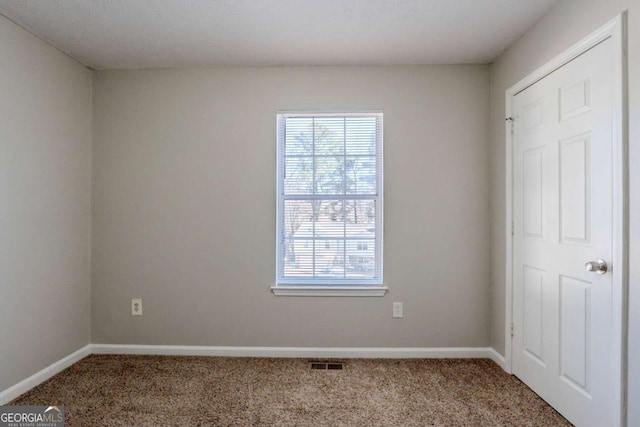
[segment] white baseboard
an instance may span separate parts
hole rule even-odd
[[[343,348],[335,347],[327,348],[305,347],[245,347],[223,346],[184,346],[162,345],[130,345],[92,344],[92,350],[93,354],[129,354],[152,355],[216,356],[239,357],[320,358],[457,358],[488,358],[494,360],[498,353],[490,347],[452,348]]]
[[[63,358],[38,372],[24,380],[5,390],[0,392],[0,405],[4,405],[26,392],[52,377],[85,357],[91,354],[91,345],[86,345],[86,346]]]
[[[490,359],[504,369],[505,359],[495,349],[488,347],[424,348],[360,348],[338,347],[325,348],[309,347],[257,347],[149,345],[89,344],[0,393],[0,405],[4,405],[87,356],[91,354],[126,354],[149,355],[203,356],[252,357],[303,358],[364,358],[397,359],[426,358],[485,358]]]
[[[490,353],[489,358],[502,368],[504,370],[508,372],[506,368],[505,357],[503,356],[494,349],[493,348],[489,348]]]

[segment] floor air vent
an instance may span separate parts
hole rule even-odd
[[[310,368],[313,370],[343,370],[343,362],[310,362]]]

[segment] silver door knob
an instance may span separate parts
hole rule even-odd
[[[607,272],[608,268],[607,264],[604,260],[600,259],[596,260],[587,262],[585,265],[586,270],[590,272],[595,272],[599,274],[604,274]]]

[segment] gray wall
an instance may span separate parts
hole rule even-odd
[[[487,346],[489,342],[489,315],[488,66],[261,68],[185,70],[102,71],[94,73],[93,343],[253,346],[309,346],[400,347]],[[385,284],[392,290],[385,298],[319,298],[275,297],[269,290],[275,275],[275,115],[277,110],[384,110],[385,124]],[[143,297],[144,317],[130,316],[131,297]],[[392,301],[404,302],[405,319],[391,319]]]
[[[640,231],[640,78],[640,3],[636,0],[563,0],[491,65],[491,150],[492,262],[492,294],[491,343],[499,352],[504,353],[505,226],[505,151],[504,124],[505,112],[504,103],[505,91],[516,82],[613,18],[624,10],[628,10],[629,28],[629,67],[630,195],[630,262],[629,359],[629,398],[630,408],[629,425],[640,425],[640,363],[640,309]]]
[[[73,352],[90,342],[90,314],[91,126],[92,84],[90,71],[53,48],[0,16],[0,332],[0,390],[4,390]]]

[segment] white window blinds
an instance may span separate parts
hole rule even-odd
[[[382,262],[383,118],[382,113],[348,113],[298,114],[278,114],[277,144],[278,148],[277,209],[277,284],[314,285],[374,285],[382,283]]]

